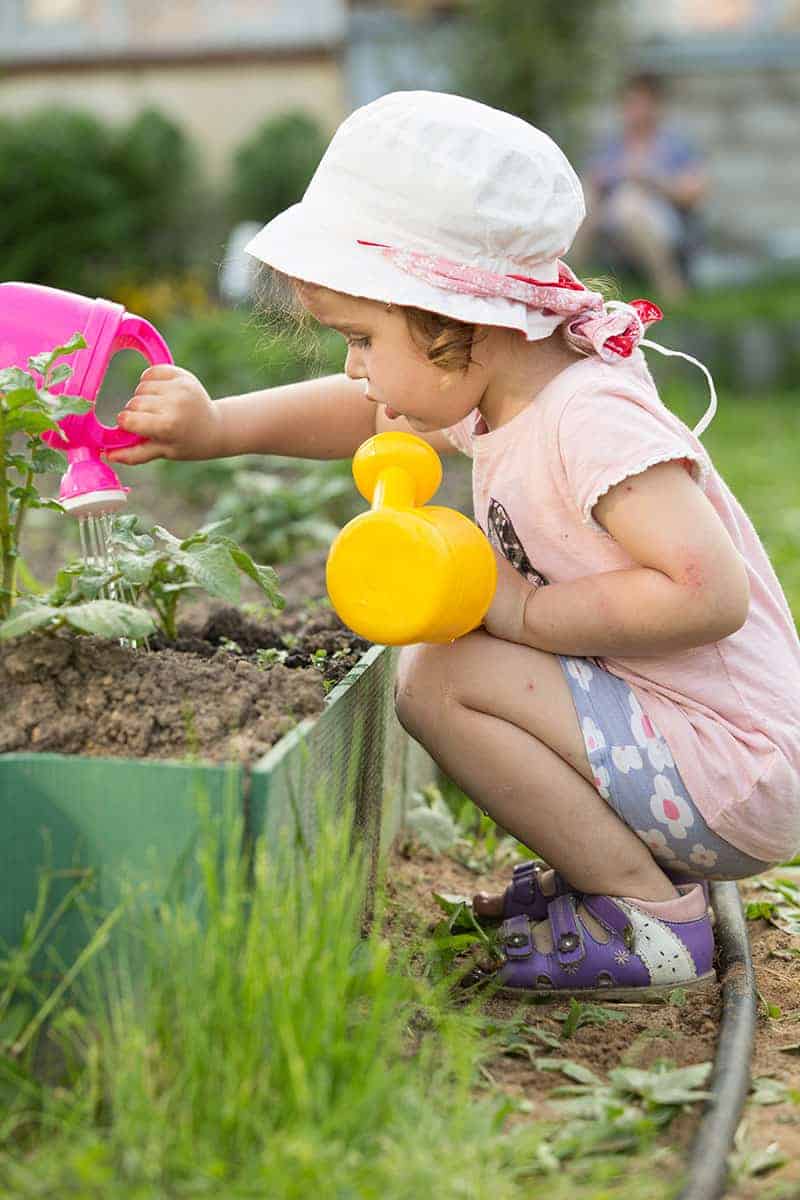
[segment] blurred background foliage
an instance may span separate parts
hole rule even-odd
[[[601,95],[619,70],[619,52],[622,30],[622,16],[619,0],[596,0],[591,4],[553,4],[551,0],[461,0],[463,19],[454,66],[454,90],[496,107],[503,108],[549,131],[571,156],[584,148],[584,127],[581,117],[587,104]]]
[[[328,139],[319,125],[309,114],[299,111],[291,111],[265,121],[250,138],[246,139],[234,155],[228,210],[231,221],[252,220],[266,222],[300,199],[326,148]]]

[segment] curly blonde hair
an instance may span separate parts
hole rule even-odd
[[[476,325],[414,307],[404,306],[403,310],[411,338],[432,364],[449,373],[466,371],[473,361],[472,353],[479,336]]]

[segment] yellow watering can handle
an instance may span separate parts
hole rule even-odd
[[[386,432],[371,438],[358,449],[353,461],[353,475],[360,492],[371,504],[371,511],[359,515],[341,530],[330,549],[327,567],[327,585],[332,604],[343,621],[358,634],[374,642],[393,645],[451,641],[480,625],[488,609],[496,587],[496,565],[491,545],[476,525],[454,509],[424,505],[442,482],[441,459],[427,442],[411,434]]]

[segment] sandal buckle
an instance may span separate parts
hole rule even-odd
[[[569,932],[561,934],[558,943],[558,950],[564,953],[568,953],[577,949],[580,944],[580,940],[577,934]]]

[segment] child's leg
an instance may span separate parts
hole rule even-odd
[[[547,653],[498,639],[480,631],[443,646],[426,645],[406,648],[401,655],[396,691],[397,716],[410,734],[423,744],[444,772],[506,829],[559,870],[576,890],[595,895],[625,896],[654,901],[673,899],[677,894],[642,840],[619,818],[596,791],[574,705],[558,659]]]

